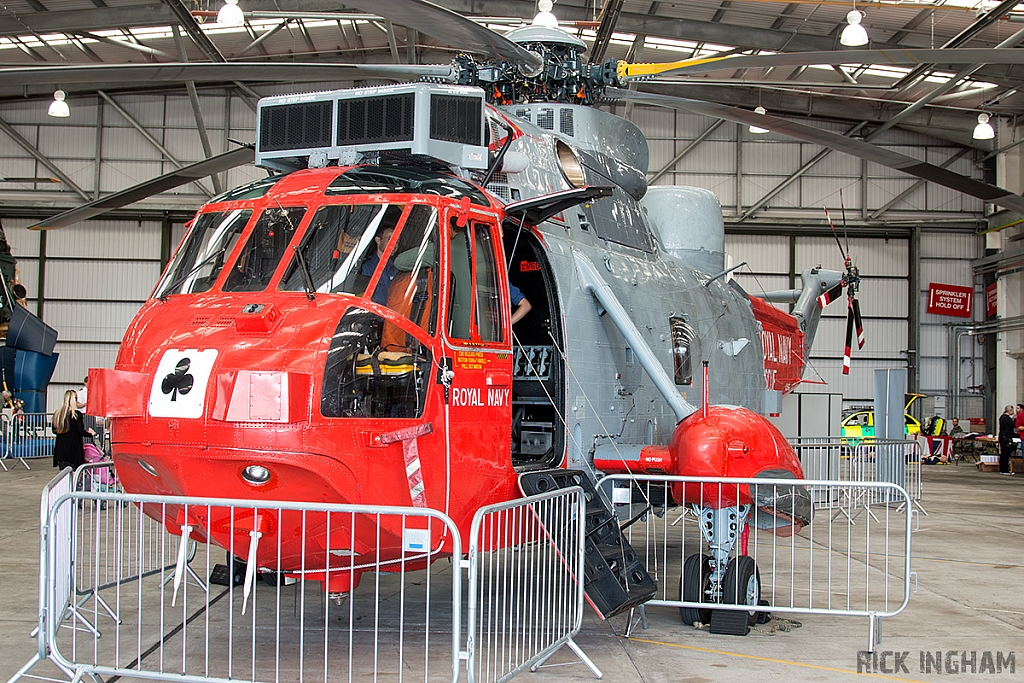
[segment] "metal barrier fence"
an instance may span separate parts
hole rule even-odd
[[[923,455],[920,442],[916,440],[890,440],[876,439],[856,440],[839,437],[804,437],[789,441],[800,459],[806,478],[811,479],[848,482],[892,483],[902,487],[922,512],[927,513],[920,504],[923,493],[922,473]]]
[[[573,640],[582,625],[584,602],[583,585],[584,565],[585,503],[581,487],[573,487],[512,502],[481,508],[474,518],[469,545],[468,680],[472,683],[496,683],[508,680],[527,669],[536,670],[561,647],[568,645],[599,679],[602,674]]]
[[[461,572],[437,558],[461,556],[461,542],[455,525],[443,514],[429,509],[269,503],[254,508],[252,501],[204,499],[67,491],[51,502],[44,526],[47,533],[42,614],[61,615],[44,623],[45,657],[72,675],[112,676],[211,682],[351,679],[366,676],[376,680],[457,680],[460,666]],[[227,554],[209,540],[214,537],[232,539]],[[376,548],[365,547],[365,529],[375,529]],[[336,594],[323,594],[318,579],[326,579]],[[59,524],[67,516],[70,529]],[[289,530],[284,540],[276,531]],[[56,559],[68,552],[67,563]]]
[[[898,615],[910,600],[912,503],[906,491],[894,484],[781,479],[720,479],[687,477],[611,475],[598,484],[607,491],[621,521],[644,514],[637,506],[649,506],[645,515],[628,529],[628,540],[657,581],[659,593],[649,604],[679,607],[682,621],[710,623],[714,610],[746,611],[751,625],[762,612],[869,617],[869,651],[880,640],[882,618]],[[702,506],[673,507],[670,503],[679,497],[685,485],[689,499],[698,496]],[[811,518],[799,532],[788,536],[790,520]]]
[[[344,679],[457,681],[464,659],[471,682],[507,681],[527,668],[536,669],[566,644],[600,677],[601,673],[573,642],[583,620],[584,499],[578,487],[483,508],[474,517],[468,559],[462,561],[461,540],[453,521],[430,509],[281,503],[171,497],[116,494],[114,486],[98,490],[96,482],[113,476],[113,465],[106,461],[63,472],[44,490],[41,506],[41,556],[38,652],[8,683],[14,683],[45,658],[73,680],[111,676],[209,683]],[[460,650],[462,569],[470,570],[466,650]],[[232,539],[226,553],[209,539]],[[344,593],[326,594],[319,589],[326,576],[327,585]],[[433,562],[446,557],[461,559],[456,563]]]
[[[5,472],[9,469],[4,460],[15,460],[29,470],[28,460],[52,457],[56,437],[52,429],[52,415],[48,413],[18,413],[11,415],[3,412],[0,416],[0,466]],[[109,453],[109,433],[104,428],[104,420],[93,416],[83,416],[85,426],[98,433],[94,443],[105,453]]]
[[[13,415],[3,414],[0,426],[0,438],[2,445],[0,452],[0,465],[6,472],[8,468],[2,459],[10,459],[19,461],[28,469],[27,459],[49,457],[53,456],[53,450],[55,439],[51,424],[51,415],[47,413],[18,413]]]

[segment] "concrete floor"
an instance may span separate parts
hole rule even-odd
[[[903,654],[907,670],[892,671],[893,655],[878,662],[884,668],[870,669],[874,678],[909,681],[947,681],[952,674],[921,671],[920,651],[957,652],[950,661],[959,666],[962,652],[976,652],[979,671],[986,651],[1005,660],[1013,652],[1015,668],[995,675],[996,681],[1024,681],[1024,476],[1009,477],[979,472],[972,466],[925,467],[923,505],[928,511],[914,537],[913,569],[919,574],[919,588],[903,613],[885,621],[877,656],[891,650]],[[756,627],[748,637],[719,636],[681,625],[676,609],[653,607],[647,610],[649,629],[636,631],[630,641],[621,637],[626,622],[621,616],[604,623],[589,612],[577,641],[611,681],[658,683],[724,681],[750,683],[754,680],[815,681],[841,680],[858,676],[858,654],[867,644],[867,619],[845,617],[797,616],[803,627],[785,631],[779,621]],[[0,595],[0,682],[12,676],[35,652],[35,642],[28,635],[35,624],[37,589],[39,491],[55,472],[41,461],[30,472],[19,466],[0,474],[0,571],[5,583]],[[589,671],[566,651],[555,655],[552,661],[568,665],[542,670],[533,681],[594,680]],[[52,675],[56,669],[44,663],[35,672]]]

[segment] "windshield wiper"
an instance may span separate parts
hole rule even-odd
[[[173,281],[158,298],[161,302],[165,302],[167,298],[172,292],[176,288],[186,281],[200,269],[224,253],[226,245],[225,245],[188,271],[187,273]]]
[[[304,288],[307,298],[311,301],[315,301],[315,289],[311,275],[301,251],[298,246],[293,245],[293,249],[303,278]]]

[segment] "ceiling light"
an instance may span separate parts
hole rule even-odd
[[[990,117],[987,113],[980,113],[978,116],[978,123],[973,132],[973,138],[977,140],[989,140],[994,138],[994,130],[991,124],[989,123]]]
[[[866,30],[861,24],[864,14],[857,10],[852,10],[847,15],[848,24],[844,29],[841,35],[840,41],[842,45],[851,47],[864,45],[868,43],[869,39]]]
[[[532,25],[537,26],[541,26],[551,28],[558,28],[558,23],[557,19],[551,11],[553,8],[553,0],[539,0],[538,5],[538,13],[533,20]]]
[[[242,10],[238,6],[238,0],[226,0],[226,4],[218,11],[217,18],[217,23],[222,25],[233,26],[241,26],[244,22],[244,18]]]
[[[57,90],[54,94],[54,99],[50,104],[48,110],[48,115],[54,117],[65,118],[70,116],[69,106],[65,101],[66,93],[62,90]]]
[[[748,129],[750,133],[757,134],[765,134],[769,132],[769,130],[764,128],[759,127],[755,125],[750,125]],[[767,113],[766,110],[763,106],[759,106],[755,108],[754,113],[761,115],[765,115]]]

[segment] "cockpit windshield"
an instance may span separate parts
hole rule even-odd
[[[223,286],[223,290],[227,292],[241,291],[245,292],[258,291],[265,289],[280,262],[306,211],[306,207],[276,207],[267,209],[262,213],[242,249]]]
[[[368,296],[374,303],[388,307],[432,333],[436,324],[437,268],[437,211],[432,205],[414,204],[406,213],[404,205],[382,203],[333,205],[320,208],[311,221],[298,247],[315,290],[319,293],[341,293],[359,297]],[[303,291],[305,280],[299,260],[293,256],[279,288],[285,291]],[[403,347],[396,329],[393,335],[385,334],[386,342]]]
[[[155,297],[163,297],[173,294],[198,293],[208,291],[216,280],[228,256],[237,242],[252,214],[250,209],[206,213],[199,215],[186,241],[179,250],[155,291]]]

